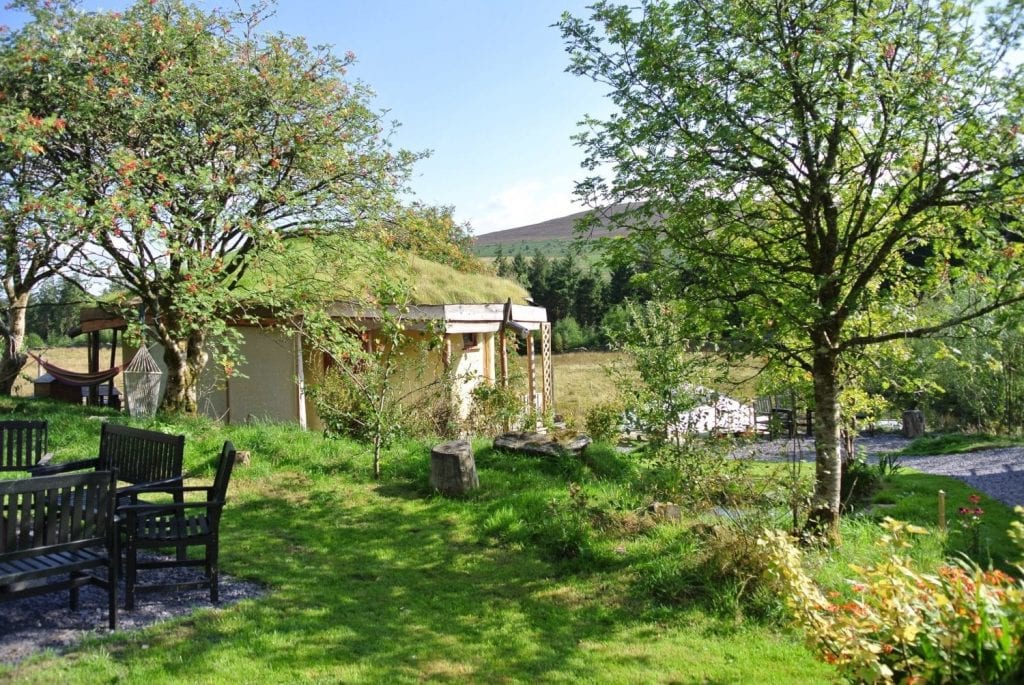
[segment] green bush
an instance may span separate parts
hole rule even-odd
[[[44,341],[40,335],[34,332],[29,332],[24,339],[24,348],[30,350],[37,350],[44,349],[48,347],[47,343]]]
[[[555,322],[552,328],[552,345],[555,352],[563,352],[583,347],[586,343],[586,336],[583,330],[574,318],[570,316],[561,319]]]
[[[729,452],[730,442],[696,438],[680,444],[666,443],[650,447],[643,457],[640,475],[634,486],[642,493],[656,501],[669,501],[699,509],[722,505],[732,506],[749,502],[763,490],[752,486],[749,461],[732,457]]]
[[[585,419],[585,425],[588,435],[596,441],[601,442],[610,442],[618,437],[622,416],[622,408],[618,403],[605,403],[596,404],[588,410]]]
[[[473,435],[495,435],[503,432],[507,429],[518,429],[523,423],[526,415],[521,397],[522,393],[520,377],[511,377],[507,385],[483,382],[474,387],[471,394],[472,404],[465,428]]]
[[[845,508],[855,508],[867,500],[877,491],[882,470],[869,466],[865,454],[862,452],[855,455],[853,459],[843,462],[840,491],[841,504]]]

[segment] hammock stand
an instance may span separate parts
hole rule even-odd
[[[160,390],[163,374],[146,346],[142,345],[124,369],[124,376],[125,396],[129,414],[134,417],[149,417],[155,414],[160,398]]]

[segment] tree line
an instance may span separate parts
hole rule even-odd
[[[624,304],[628,301],[647,301],[652,295],[650,288],[637,278],[646,269],[643,262],[618,262],[594,264],[571,251],[557,257],[551,257],[536,249],[527,257],[520,249],[508,257],[499,245],[492,265],[497,275],[517,281],[527,289],[534,303],[545,308],[552,325],[553,351],[562,352],[577,349],[609,349],[614,343],[614,331],[625,315]]]

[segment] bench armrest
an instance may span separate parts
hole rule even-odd
[[[176,476],[170,478],[158,481],[149,481],[135,485],[126,486],[118,489],[118,497],[131,496],[135,496],[136,494],[150,492],[172,492],[182,489],[183,476]]]
[[[28,470],[33,477],[53,475],[73,471],[98,468],[99,462],[98,457],[89,459],[53,464],[40,464],[32,467]]]
[[[143,515],[151,513],[178,512],[193,508],[200,508],[207,509],[212,508],[217,509],[221,508],[225,505],[225,501],[195,501],[197,502],[174,503],[146,503],[123,505],[118,508],[118,515],[127,515],[130,520],[141,514]]]

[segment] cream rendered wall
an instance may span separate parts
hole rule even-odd
[[[259,419],[278,421],[298,421],[298,389],[295,381],[297,373],[296,345],[294,339],[272,330],[246,327],[239,329],[242,336],[241,350],[246,359],[237,369],[247,377],[234,376],[225,380],[222,370],[214,364],[208,364],[201,379],[200,396],[200,409],[203,413],[230,423],[241,423],[248,420]]]
[[[468,417],[472,409],[472,391],[482,383],[487,382],[488,374],[493,378],[493,370],[488,369],[486,362],[491,355],[487,354],[488,345],[487,334],[477,333],[476,338],[476,344],[468,347],[464,346],[462,335],[449,336],[452,341],[452,362],[455,370],[457,403],[459,415],[463,420]]]

